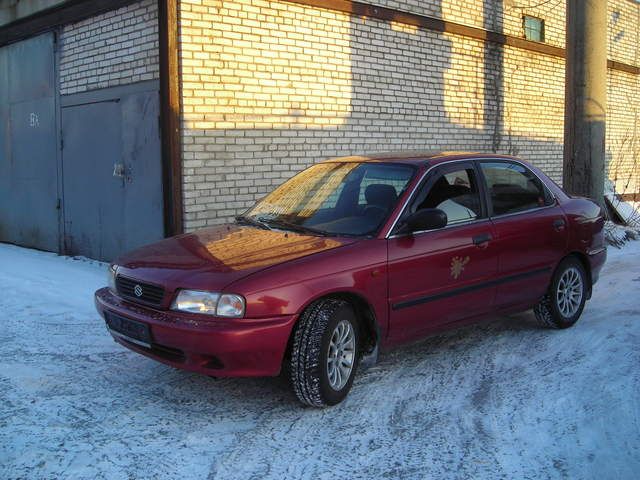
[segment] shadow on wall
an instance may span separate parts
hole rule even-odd
[[[219,10],[206,41],[210,47],[183,41],[181,47],[182,68],[185,226],[187,230],[228,220],[302,168],[328,157],[389,151],[425,149],[456,149],[517,154],[541,166],[558,163],[558,168],[548,173],[557,180],[561,180],[563,104],[548,109],[557,126],[538,129],[541,133],[534,135],[538,125],[524,121],[519,100],[506,109],[505,86],[505,52],[501,46],[424,29],[393,21],[385,21],[283,2],[277,16],[260,6],[261,13],[269,16],[272,27],[262,26],[249,34],[239,34],[237,27],[225,24],[226,18]],[[502,14],[500,1],[484,0],[484,28],[499,29],[493,20]],[[539,87],[530,86],[525,93],[540,102]],[[190,24],[186,17],[180,20],[183,29]],[[511,73],[525,75],[512,66]],[[558,77],[564,79],[564,66]]]

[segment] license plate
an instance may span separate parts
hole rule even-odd
[[[151,345],[151,334],[149,326],[144,323],[122,317],[111,313],[107,313],[106,318],[107,325],[111,332],[122,337],[126,340],[148,347]]]

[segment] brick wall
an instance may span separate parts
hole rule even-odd
[[[343,13],[281,1],[253,0],[181,0],[180,5],[180,50],[183,97],[182,125],[185,220],[186,230],[224,222],[303,167],[331,156],[405,149],[440,149],[457,148],[515,153],[537,164],[558,181],[561,177],[564,110],[564,60],[511,47],[497,48],[472,39],[369,18],[352,17]],[[446,0],[442,2],[409,0],[398,2],[371,0],[373,3],[495,29],[522,36],[522,10],[513,2]],[[634,126],[632,113],[622,105],[622,94],[638,96],[638,76],[610,72],[610,102],[617,105],[610,110],[608,137],[612,145]],[[523,13],[545,18],[548,43],[563,45],[564,19],[555,15],[565,7],[562,0],[552,11],[550,3]],[[618,18],[629,31],[638,27],[629,11]],[[636,45],[612,49],[612,55],[627,55]],[[621,156],[618,147],[608,153],[613,165]],[[611,4],[626,6],[627,0],[617,0]],[[501,17],[483,12],[498,12],[503,10]]]
[[[640,76],[618,71],[609,71],[608,84],[606,139],[608,176],[614,182],[619,193],[640,193],[640,105],[638,101],[640,97]]]
[[[523,16],[527,15],[543,19],[545,23],[545,43],[565,48],[565,28],[566,0],[471,0],[467,1],[457,0],[367,0],[367,3],[423,15],[431,16],[471,26],[488,29],[519,37],[524,37]],[[638,64],[638,46],[640,42],[640,4],[634,0],[607,0],[609,39],[608,47],[609,58],[632,64]]]
[[[634,65],[640,65],[640,3],[633,0],[609,0],[608,5],[608,58]]]
[[[60,59],[60,81],[61,95],[131,83],[158,78],[158,37],[157,4],[156,0],[145,0],[140,2],[64,27],[60,39],[61,50]]]
[[[565,14],[565,0],[552,0],[548,1],[538,0],[429,0],[366,0],[367,3],[423,15],[431,16],[458,23],[475,27],[488,29],[524,38],[523,15],[527,15],[540,18],[545,20],[546,43],[559,46],[564,46]],[[628,1],[630,0],[612,0],[616,2]]]
[[[607,122],[606,141],[607,151],[608,177],[614,182],[619,193],[640,193],[640,103],[640,76],[620,71],[609,70],[608,75]],[[628,0],[609,0],[608,5],[608,58],[640,67],[640,3]]]

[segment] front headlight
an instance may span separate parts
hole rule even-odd
[[[243,317],[245,308],[245,302],[242,296],[234,294],[222,294],[214,292],[191,290],[180,290],[171,307],[173,310],[235,318]]]
[[[107,273],[108,277],[107,281],[108,283],[108,287],[113,293],[117,292],[116,282],[117,266],[115,265],[109,265]]]

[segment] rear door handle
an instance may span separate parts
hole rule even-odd
[[[557,219],[553,221],[553,226],[555,230],[560,231],[565,228],[565,221],[562,219]]]
[[[489,233],[485,233],[473,237],[472,240],[474,244],[475,245],[479,246],[484,244],[488,242],[492,239],[492,237]]]

